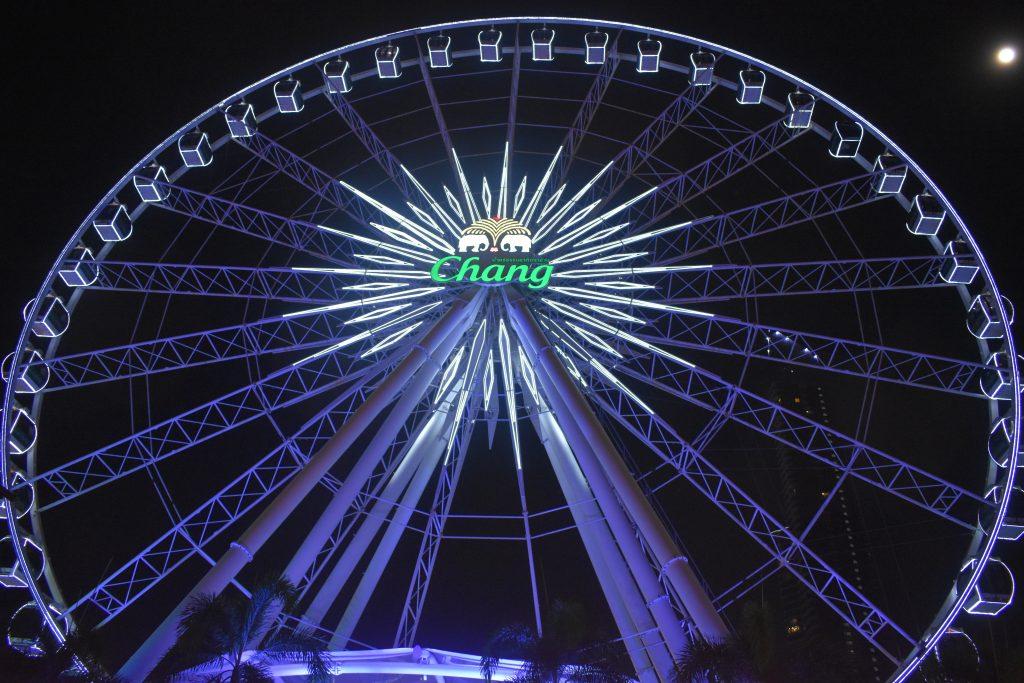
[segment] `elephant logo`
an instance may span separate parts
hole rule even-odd
[[[532,248],[531,231],[513,218],[480,218],[464,229],[458,243],[458,252],[486,252],[506,254],[529,253]]]

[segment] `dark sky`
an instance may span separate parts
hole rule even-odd
[[[913,156],[945,191],[975,235],[1005,293],[1024,306],[1020,267],[1024,179],[1018,164],[1024,150],[1024,64],[997,70],[992,59],[996,47],[1009,42],[1024,50],[1024,9],[1017,2],[758,2],[517,2],[504,5],[457,2],[384,3],[230,2],[96,3],[92,12],[60,3],[25,4],[7,14],[5,165],[3,270],[5,295],[0,303],[0,326],[6,346],[14,342],[24,302],[32,296],[56,253],[97,200],[126,170],[170,132],[216,101],[275,70],[336,46],[389,31],[429,23],[494,14],[552,14],[617,19],[679,31],[747,52],[800,76],[838,98],[875,123]],[[1019,613],[998,625],[994,640],[1022,633]],[[1018,576],[1024,577],[1020,548],[1016,550]]]

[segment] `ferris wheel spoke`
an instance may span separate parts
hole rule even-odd
[[[357,111],[352,103],[348,101],[344,94],[326,91],[325,95],[334,109],[345,122],[376,163],[378,163],[399,191],[407,201],[418,201],[419,196],[401,169],[401,164],[392,152],[380,139],[371,127]]]
[[[643,245],[651,252],[650,262],[654,265],[671,265],[709,250],[767,234],[785,228],[833,215],[895,195],[877,193],[872,186],[876,175],[867,173],[730,211],[706,220],[695,221],[678,231],[651,239]]]
[[[622,188],[651,158],[657,150],[676,129],[681,124],[699,108],[714,89],[714,85],[707,87],[687,85],[627,146],[614,157],[611,169],[592,189],[584,203],[588,203],[595,198],[602,198],[602,203],[618,193]]]
[[[37,489],[43,487],[56,496],[54,500],[38,509],[43,511],[65,503],[85,493],[123,478],[210,439],[261,418],[278,409],[293,405],[348,382],[356,381],[364,374],[378,369],[378,363],[371,356],[384,342],[370,333],[360,334],[344,353],[336,349],[340,343],[267,375],[257,381],[52,469],[29,478],[24,485],[34,484]],[[404,328],[411,331],[420,323]]]
[[[957,259],[964,263],[964,257],[937,256],[856,259],[749,265],[695,265],[583,268],[556,273],[555,277],[571,286],[554,290],[595,297],[594,291],[574,286],[578,284],[607,289],[620,288],[621,277],[636,277],[644,289],[658,291],[658,302],[667,305],[738,298],[798,295],[814,295],[953,286],[943,277],[943,271]]]
[[[965,361],[907,350],[751,323],[731,317],[675,308],[667,311],[655,310],[641,312],[647,325],[635,330],[636,337],[658,345],[700,349],[713,352],[749,356],[861,377],[985,398],[979,383],[988,368],[984,363]],[[648,326],[658,331],[653,334],[643,332]]]
[[[318,551],[309,567],[295,584],[299,592],[300,601],[306,596],[310,588],[318,579],[335,554],[349,538],[358,523],[370,514],[378,518],[386,516],[408,482],[411,471],[404,472],[404,476],[397,476],[396,471],[401,466],[410,471],[412,464],[406,462],[410,444],[421,431],[434,410],[433,396],[426,396],[414,409],[388,448],[376,470],[363,485],[352,505],[344,514],[324,544]],[[356,535],[372,535],[370,531],[377,526],[363,524]],[[363,539],[353,538],[351,544],[359,544]]]
[[[599,349],[598,354],[608,364],[614,365],[619,373],[709,410],[723,411],[731,420],[777,441],[962,527],[973,530],[976,526],[975,513],[978,507],[992,508],[992,502],[948,481],[863,443],[858,440],[733,384],[633,335],[549,299],[548,304],[563,316],[591,328],[589,333],[574,322],[567,325],[583,341]]]
[[[520,80],[522,51],[519,44],[519,27],[517,23],[514,28],[514,34],[513,55],[511,73],[508,112],[508,123],[506,139],[507,146],[506,159],[510,153],[514,153],[514,147],[517,119],[517,110],[519,95],[519,84]]]
[[[86,352],[58,356],[28,364],[48,367],[52,373],[51,380],[44,391],[56,391],[114,380],[153,374],[269,353],[280,353],[322,347],[341,338],[347,321],[342,313],[329,311],[316,314],[286,318],[280,316],[270,317],[252,322],[195,333],[164,337]]]
[[[95,266],[97,280],[87,287],[93,290],[121,291],[154,294],[197,295],[223,297],[265,299],[307,303],[321,303],[336,302],[351,294],[345,290],[344,269],[253,268],[212,265],[109,261],[98,261]],[[423,269],[422,278],[427,279],[430,275]],[[364,270],[353,268],[348,270],[358,272]]]
[[[361,226],[369,227],[371,222],[387,222],[387,217],[378,209],[343,190],[341,185],[329,174],[311,163],[301,156],[264,134],[257,131],[249,138],[234,138],[234,141],[306,189],[311,195],[335,210],[340,210]]]
[[[356,260],[354,255],[352,239],[345,233],[325,228],[314,223],[286,217],[218,196],[197,191],[172,183],[153,181],[164,192],[164,198],[150,203],[155,207],[202,221],[206,223],[275,243],[342,265],[352,266]]]
[[[580,263],[632,245],[644,250],[646,259],[652,266],[670,266],[710,250],[832,215],[882,199],[890,195],[876,193],[873,187],[874,174],[864,174],[715,215],[641,232],[624,230],[629,226],[623,225],[615,230],[605,229],[599,239],[596,232],[591,238],[582,238],[574,244],[574,250],[551,259],[552,264]]]
[[[479,401],[475,401],[466,411],[480,370],[486,338],[486,322],[482,322],[469,342],[452,359],[441,376],[430,418],[411,444],[408,456],[415,464],[415,471],[381,539],[374,544],[373,553],[366,568],[334,629],[332,645],[342,648],[347,644],[386,568],[403,533],[410,528],[409,521],[439,463],[442,478],[455,473],[454,467],[461,467],[461,460],[454,449],[463,423],[471,432]],[[328,576],[306,613],[308,620],[321,622],[327,609],[352,574],[357,560],[366,554],[383,519],[378,518],[364,522],[371,530],[362,543],[353,542]],[[453,486],[457,482],[457,478],[446,480]]]
[[[419,66],[423,83],[435,118],[436,128],[448,160],[453,180],[457,177],[456,164],[451,152],[454,147],[448,127],[446,123],[428,65],[428,59],[424,58],[421,41],[417,38],[416,42],[419,58]]]
[[[431,302],[414,308],[411,299],[430,293],[421,288],[413,288],[348,302],[275,316],[233,326],[148,340],[119,346],[31,361],[25,367],[46,367],[52,374],[44,393],[109,381],[176,370],[271,353],[283,353],[322,347],[341,341],[349,325],[372,324],[372,335],[391,327],[390,322],[411,313],[426,313]],[[353,330],[353,337],[362,334]]]
[[[561,147],[565,152],[558,159],[554,174],[555,182],[553,187],[560,187],[566,180],[580,144],[586,135],[595,116],[599,109],[610,84],[621,61],[618,52],[618,42],[622,32],[618,30],[607,51],[607,57],[602,64],[565,135]]]
[[[476,384],[480,369],[479,364],[468,388],[464,386],[460,392],[461,406],[457,407],[456,418],[450,433],[446,456],[442,463],[413,572],[395,639],[395,647],[411,647],[414,642],[445,527],[458,484],[482,401],[482,394]]]
[[[417,560],[413,567],[413,575],[395,636],[395,647],[413,647],[430,583],[430,579],[443,536],[444,526],[452,506],[473,432],[481,398],[479,391],[474,391],[472,401],[465,416],[453,428],[453,439],[449,447],[450,457],[442,463],[429,513]]]
[[[380,373],[367,373],[341,395],[311,418],[290,437],[216,493],[131,559],[104,579],[65,610],[65,615],[79,611],[86,605],[102,613],[98,627],[110,621],[197,553],[205,557],[204,548],[237,520],[268,498],[294,475],[311,456],[364,401],[372,389],[371,382]]]
[[[576,344],[561,338],[566,347],[576,352],[589,395],[606,413],[641,440],[661,459],[679,472],[694,486],[807,587],[892,661],[899,661],[891,651],[893,641],[907,645],[915,642],[908,634],[839,573],[831,567],[701,454],[681,438],[670,425],[631,391],[607,368]]]
[[[717,153],[673,178],[664,181],[655,186],[654,191],[630,207],[621,219],[630,223],[633,231],[644,231],[689,201],[732,177],[761,159],[775,152],[801,135],[803,131],[794,131],[783,125],[781,120],[776,120]]]

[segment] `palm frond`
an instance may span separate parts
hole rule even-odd
[[[707,680],[719,683],[739,683],[751,680],[752,669],[749,659],[741,646],[734,641],[710,641],[699,639],[678,657],[676,671],[676,683],[702,683]]]

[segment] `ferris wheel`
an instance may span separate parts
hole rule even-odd
[[[522,580],[502,582],[541,629],[545,588],[537,558],[572,542],[640,681],[669,680],[674,657],[695,640],[728,638],[742,598],[785,580],[824,627],[848,634],[882,679],[904,681],[963,613],[997,616],[1013,599],[1013,580],[997,549],[1024,536],[1024,494],[1017,486],[1021,385],[1010,327],[1014,314],[962,219],[925,172],[888,137],[854,111],[798,77],[735,50],[669,31],[590,19],[519,17],[450,23],[396,32],[317,55],[231,95],[169,136],[113,186],[72,235],[24,311],[25,325],[4,367],[2,474],[8,488],[0,583],[31,595],[9,624],[8,643],[31,656],[75,627],[119,631],[130,644],[121,674],[139,681],[173,642],[180,611],[196,593],[241,590],[268,570],[294,581],[302,598],[277,624],[313,628],[353,671],[410,672],[403,656],[414,651],[418,673],[474,677],[477,665],[424,616],[442,607],[485,629],[495,625],[485,606],[430,602],[455,573],[434,571],[503,548]]]

